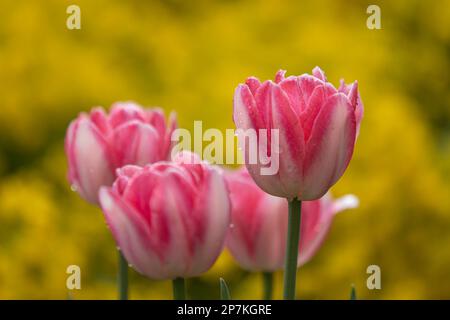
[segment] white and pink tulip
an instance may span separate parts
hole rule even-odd
[[[95,108],[88,114],[82,113],[71,123],[67,131],[65,143],[65,149],[68,161],[68,178],[73,188],[86,200],[91,203],[98,204],[98,192],[101,186],[109,186],[114,182],[116,169],[129,164],[141,166],[163,160],[170,160],[171,135],[176,126],[175,117],[172,113],[167,123],[164,114],[161,109],[145,109],[134,103],[115,103],[108,115],[101,107]]]

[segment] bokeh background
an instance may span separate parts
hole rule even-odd
[[[97,105],[108,107],[115,101],[133,100],[147,106],[157,105],[177,112],[181,127],[191,128],[194,120],[203,120],[203,128],[234,128],[231,118],[233,89],[248,76],[254,75],[262,79],[272,78],[279,68],[287,69],[288,74],[303,74],[318,65],[324,69],[330,81],[337,85],[341,76],[348,81],[358,80],[365,107],[365,115],[353,160],[345,175],[331,190],[337,196],[352,192],[360,198],[361,208],[341,214],[337,217],[327,240],[314,259],[299,271],[298,297],[302,299],[347,299],[353,282],[361,299],[450,299],[450,9],[450,1],[348,1],[344,0],[282,1],[278,0],[214,1],[121,1],[1,0],[0,12],[0,299],[67,299],[66,269],[69,264],[80,265],[82,272],[82,290],[70,293],[76,299],[115,299],[116,249],[100,211],[84,202],[70,188],[66,180],[66,166],[63,144],[67,124],[79,113]],[[261,298],[261,276],[242,271],[226,251],[213,268],[201,278],[188,280],[190,298],[215,298],[219,297],[218,276],[226,278],[234,298]],[[150,281],[131,270],[130,297],[136,299],[171,298],[171,283]],[[372,264],[381,266],[382,290],[366,289],[366,267]],[[371,4],[380,5],[382,30],[368,30],[366,8]],[[81,30],[68,30],[66,9],[72,3],[81,7]],[[282,288],[281,274],[276,274],[276,297],[280,299]]]

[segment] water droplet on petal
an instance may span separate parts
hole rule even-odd
[[[132,264],[128,264],[128,267],[132,268],[134,266]]]
[[[116,247],[116,248],[119,252],[121,250],[119,246]]]
[[[230,224],[229,227],[230,228],[234,228],[234,224]]]
[[[77,188],[76,184],[72,184],[70,187],[73,192],[76,192],[78,188]]]

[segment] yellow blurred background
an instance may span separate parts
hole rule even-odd
[[[157,105],[177,112],[181,127],[191,128],[194,120],[203,120],[203,128],[232,128],[232,99],[234,88],[250,74],[263,79],[273,78],[276,71],[282,68],[295,75],[305,73],[318,64],[336,86],[341,76],[349,82],[358,79],[365,108],[365,115],[353,160],[346,173],[332,190],[335,196],[354,192],[360,199],[360,208],[341,214],[337,217],[326,242],[311,262],[301,268],[298,277],[298,297],[302,299],[347,299],[353,282],[361,299],[450,299],[450,12],[450,1],[335,1],[331,0],[295,1],[266,0],[230,1],[121,1],[1,0],[0,12],[0,299],[67,299],[66,268],[72,264],[80,265],[82,273],[82,290],[71,292],[75,299],[115,299],[116,249],[100,211],[84,202],[67,184],[63,140],[68,123],[79,113],[97,105],[108,107],[115,101],[133,100],[147,106]],[[242,271],[226,252],[204,277],[188,280],[190,298],[219,298],[218,276],[227,279],[233,298],[261,298],[261,276]],[[130,297],[136,299],[171,298],[171,283],[151,281],[130,270]],[[67,30],[66,7],[75,3],[81,7],[81,30]],[[372,3],[381,7],[381,31],[366,28],[367,8]],[[366,268],[372,264],[380,265],[382,290],[368,290]],[[276,298],[281,298],[282,276],[276,274]]]

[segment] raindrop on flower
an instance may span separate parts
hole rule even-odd
[[[229,226],[229,228],[234,228],[234,224],[232,222]]]
[[[73,192],[76,192],[77,190],[77,186],[74,184],[73,183],[70,187]]]

